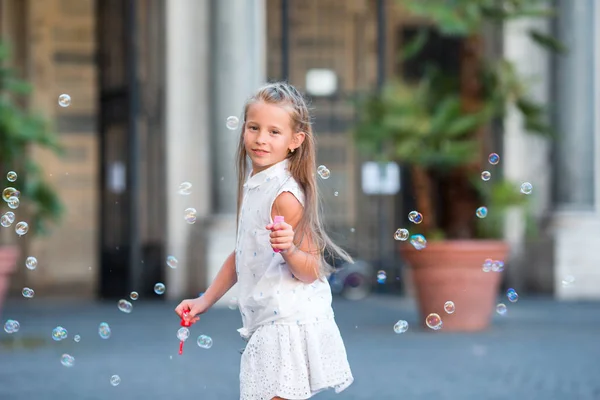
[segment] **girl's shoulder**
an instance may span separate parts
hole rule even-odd
[[[284,178],[277,191],[275,197],[279,196],[282,192],[290,192],[299,200],[302,205],[304,205],[305,196],[304,191],[301,186],[292,175],[288,173]]]

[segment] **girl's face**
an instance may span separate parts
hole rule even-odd
[[[287,157],[289,151],[298,148],[303,141],[305,136],[304,132],[293,132],[292,125],[292,121],[288,110],[283,107],[277,105],[260,102],[252,104],[248,109],[244,129],[244,143],[246,151],[252,161],[253,173],[258,173],[283,160]]]

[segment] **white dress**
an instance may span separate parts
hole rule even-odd
[[[236,267],[239,289],[238,301],[244,327],[238,330],[247,343],[241,359],[240,382],[240,399],[269,400],[277,396],[287,399],[308,399],[318,392],[330,388],[340,392],[349,386],[353,381],[343,341],[335,321],[331,304],[332,298],[330,286],[326,279],[307,284],[294,278],[281,254],[274,252],[269,241],[270,230],[264,228],[272,222],[271,211],[275,198],[284,191],[291,192],[304,205],[304,195],[300,187],[288,171],[288,159],[254,175],[250,174],[244,186],[243,202],[240,212],[236,246]]]

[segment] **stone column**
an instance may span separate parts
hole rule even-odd
[[[266,80],[266,6],[264,0],[220,0],[212,2],[211,18],[212,22],[211,42],[212,77],[211,100],[214,107],[211,124],[213,196],[213,211],[207,236],[207,283],[212,282],[223,262],[235,248],[236,226],[237,180],[235,165],[235,156],[241,130],[243,105],[249,96],[259,88]],[[230,131],[226,126],[227,116],[237,116],[240,120],[240,128]],[[225,304],[235,293],[235,288],[218,303]]]
[[[166,272],[167,297],[171,299],[180,299],[185,296],[189,296],[199,284],[195,271],[202,268],[189,250],[194,246],[195,232],[201,229],[200,224],[190,225],[184,219],[184,210],[189,207],[197,209],[199,221],[210,214],[211,161],[210,138],[210,109],[212,101],[209,94],[210,77],[210,18],[208,1],[188,0],[167,0],[165,4],[166,32],[166,98],[165,149],[167,170],[165,188],[167,192],[167,234],[166,253],[177,257],[179,262],[177,269],[172,269],[163,264]],[[177,193],[180,184],[186,181],[192,183],[191,195],[184,196]]]
[[[600,4],[593,0],[574,1],[560,0],[556,3],[558,7],[556,34],[569,47],[569,54],[556,59],[556,126],[560,135],[555,144],[556,164],[556,211],[554,220],[555,244],[555,291],[558,298],[565,299],[600,299],[600,271],[598,267],[600,263],[600,208],[599,204],[600,170],[600,126],[598,117],[600,88],[599,84],[600,28]]]

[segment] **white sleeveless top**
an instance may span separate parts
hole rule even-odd
[[[259,326],[267,324],[302,324],[318,322],[320,318],[333,318],[331,289],[326,279],[317,280],[312,283],[304,283],[293,277],[282,255],[274,252],[270,244],[270,231],[264,227],[273,222],[271,216],[272,206],[277,196],[283,192],[291,192],[304,207],[304,193],[287,168],[290,161],[286,159],[254,175],[250,173],[243,187],[243,199],[239,216],[236,246],[236,270],[239,288],[238,302],[244,326],[238,330],[243,338],[248,339]]]

